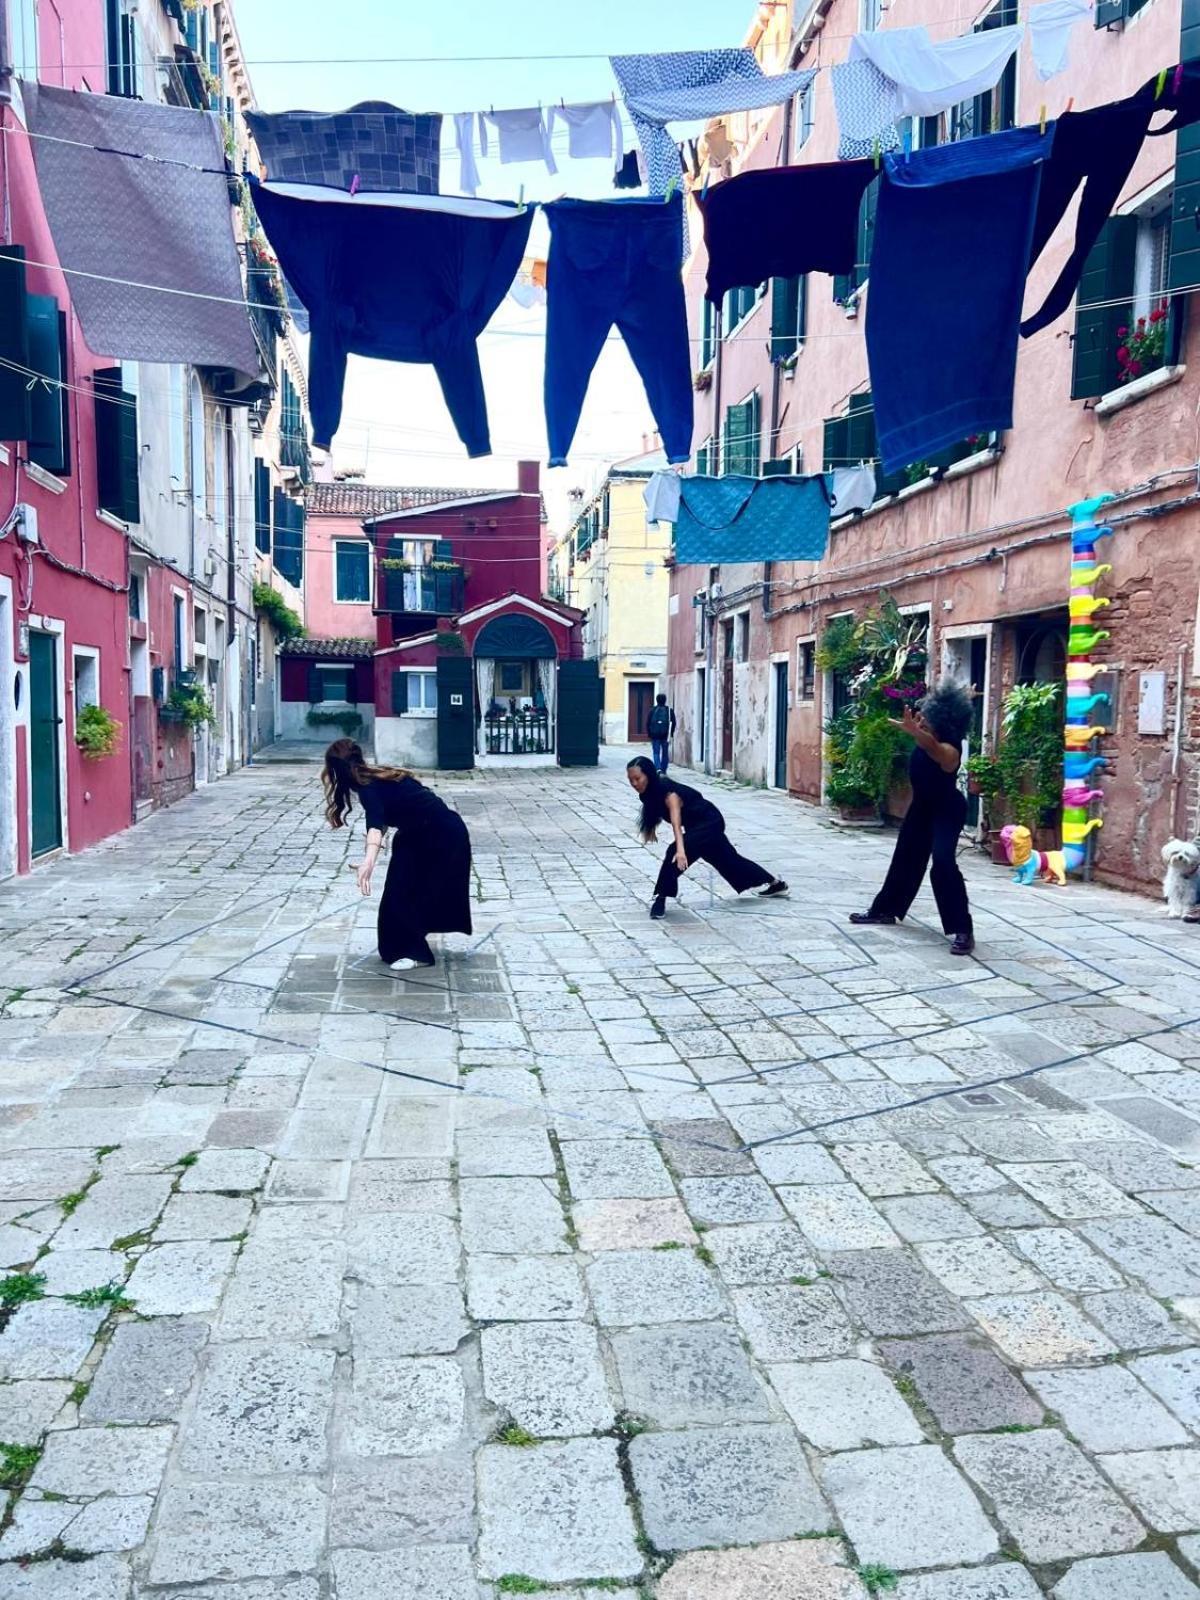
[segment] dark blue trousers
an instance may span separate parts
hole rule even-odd
[[[614,326],[619,330],[640,376],[670,463],[683,463],[690,459],[693,427],[693,390],[684,292],[680,273],[682,202],[678,194],[668,201],[652,198],[596,202],[564,199],[543,207],[552,230],[547,283],[547,336],[544,387],[550,466],[565,466],[593,369]]]
[[[653,761],[656,769],[661,773],[666,771],[668,766],[669,746],[669,737],[653,737],[651,740]]]

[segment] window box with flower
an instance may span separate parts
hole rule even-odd
[[[1138,317],[1133,327],[1118,327],[1117,336],[1120,341],[1116,351],[1119,384],[1125,385],[1142,376],[1157,370],[1164,365],[1166,354],[1169,307],[1167,301],[1162,301],[1145,316]]]

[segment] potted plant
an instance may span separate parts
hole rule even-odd
[[[85,706],[77,713],[75,724],[75,742],[85,757],[99,759],[112,755],[119,745],[122,724],[103,707],[97,704]]]
[[[193,681],[174,685],[166,702],[160,709],[160,717],[162,721],[182,723],[194,732],[204,726],[215,727],[217,723],[215,710],[205,689],[200,683]]]
[[[306,723],[312,727],[337,726],[346,737],[351,737],[361,732],[364,724],[360,712],[349,710],[323,710],[312,708],[306,713]]]
[[[1060,802],[1063,780],[1063,715],[1059,683],[1016,685],[1006,693],[1002,706],[1000,736],[994,751],[970,757],[967,765],[968,775],[982,797],[994,859],[1005,860],[998,842],[999,829],[1008,824],[1026,826],[1034,834],[1039,827],[1051,825]]]
[[[1145,316],[1139,317],[1134,328],[1121,327],[1116,330],[1120,342],[1116,350],[1119,384],[1124,385],[1143,375],[1161,368],[1164,363],[1169,312],[1168,302],[1163,301]]]
[[[703,368],[695,374],[693,380],[693,387],[696,392],[707,392],[711,389],[713,381],[713,374],[711,368]]]

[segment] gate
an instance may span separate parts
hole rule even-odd
[[[597,662],[593,659],[561,660],[558,667],[558,746],[559,764],[564,766],[597,765],[599,758],[598,730],[600,705],[600,682]]]
[[[437,766],[445,770],[466,770],[474,767],[476,722],[473,686],[473,668],[470,658],[463,656],[441,656],[437,662]]]
[[[31,832],[31,854],[36,857],[62,847],[60,729],[63,719],[60,711],[58,679],[59,667],[58,640],[54,634],[33,630],[29,637],[30,720],[29,737]]]

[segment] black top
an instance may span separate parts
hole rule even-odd
[[[451,809],[433,792],[411,776],[396,780],[378,780],[367,785],[358,793],[368,829],[413,831],[439,821]]]
[[[909,763],[909,775],[912,786],[914,803],[936,808],[950,800],[958,790],[958,767],[952,772],[947,772],[918,745],[913,748]],[[943,743],[951,744],[958,752],[961,764],[962,741],[942,740]]]
[[[723,829],[724,819],[718,808],[695,789],[670,779],[661,779],[661,786],[667,795],[674,794],[678,796],[681,806],[681,825],[685,833],[695,833],[702,830]]]

